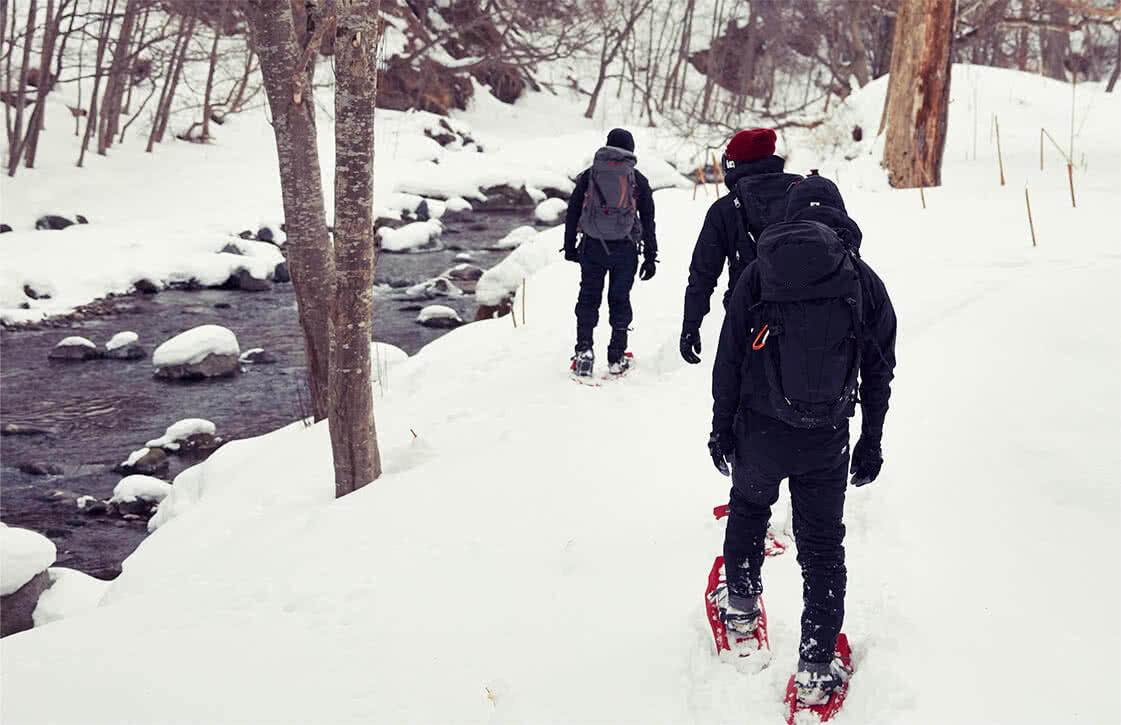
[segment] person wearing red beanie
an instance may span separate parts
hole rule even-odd
[[[785,160],[775,154],[777,136],[772,128],[758,128],[738,131],[730,140],[723,155],[722,164],[729,193],[714,202],[708,211],[693,252],[684,302],[684,316],[679,348],[684,361],[693,364],[700,363],[700,324],[709,310],[710,299],[726,261],[729,269],[729,285],[724,297],[725,306],[742,270],[756,257],[755,241],[765,228],[784,217],[786,191],[792,184],[803,179],[800,175],[784,173]]]

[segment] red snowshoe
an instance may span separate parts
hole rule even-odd
[[[789,678],[784,702],[788,709],[786,721],[788,725],[794,725],[796,718],[799,723],[813,722],[812,717],[798,714],[809,712],[815,714],[817,722],[823,723],[831,719],[840,709],[844,702],[850,682],[846,678],[839,687],[833,690],[826,702],[814,705],[799,704],[797,697],[797,688],[795,682],[795,674]],[[835,654],[835,662],[839,660],[840,666],[844,668],[850,677],[853,671],[851,659],[851,651],[846,634],[840,633],[837,640]]]
[[[761,652],[769,652],[766,612],[761,596],[759,600],[761,612],[753,632],[746,634],[740,634],[733,631],[731,639],[722,615],[728,605],[727,583],[724,568],[724,558],[719,556],[715,559],[709,575],[705,598],[706,612],[713,635],[717,654],[727,651],[739,657],[748,657]]]

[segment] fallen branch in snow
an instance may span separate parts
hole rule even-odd
[[[1033,243],[1033,248],[1037,246],[1036,238],[1032,218],[1030,203],[1030,199],[1027,186],[1025,188],[1025,200],[1026,202],[1028,219]]]

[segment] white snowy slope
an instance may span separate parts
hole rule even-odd
[[[723,539],[710,509],[726,500],[728,482],[714,471],[705,449],[710,419],[710,372],[720,320],[719,308],[705,320],[703,365],[686,366],[677,352],[682,296],[691,248],[710,199],[671,189],[657,193],[661,265],[654,280],[635,283],[632,345],[637,365],[624,381],[598,388],[574,385],[567,376],[579,268],[554,257],[527,280],[526,316],[464,325],[396,364],[375,412],[386,474],[374,484],[334,501],[327,426],[293,425],[266,436],[228,444],[178,477],[158,515],[159,527],[126,562],[96,611],[3,640],[0,720],[16,723],[476,722],[779,723],[785,681],[795,664],[802,585],[793,552],[766,562],[764,577],[774,659],[769,668],[750,676],[715,658],[701,602],[706,575]],[[974,70],[983,97],[1000,109],[1008,186],[1000,187],[987,144],[973,161],[969,107],[953,104],[944,187],[928,191],[925,212],[916,190],[886,190],[871,155],[843,167],[841,185],[851,214],[865,230],[864,257],[885,280],[900,318],[897,377],[884,440],[885,467],[879,481],[848,494],[846,625],[857,673],[838,723],[1115,723],[1121,716],[1117,699],[1121,552],[1119,431],[1121,294],[1117,218],[1121,172],[1118,99],[1086,87],[1092,108],[1075,141],[1096,154],[1076,175],[1079,208],[1071,209],[1064,172],[1056,164],[1038,173],[1038,123],[1069,99],[1069,88],[1026,76]],[[1030,182],[1039,248],[1032,248],[1024,212],[1023,183]],[[540,241],[558,250],[562,231],[553,228]],[[606,325],[598,329],[597,352],[603,357]]]

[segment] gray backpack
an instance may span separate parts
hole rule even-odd
[[[635,193],[635,155],[623,149],[607,146],[596,151],[593,164],[587,172],[588,184],[578,228],[587,237],[600,240],[615,240],[628,239],[636,241],[639,235]]]

